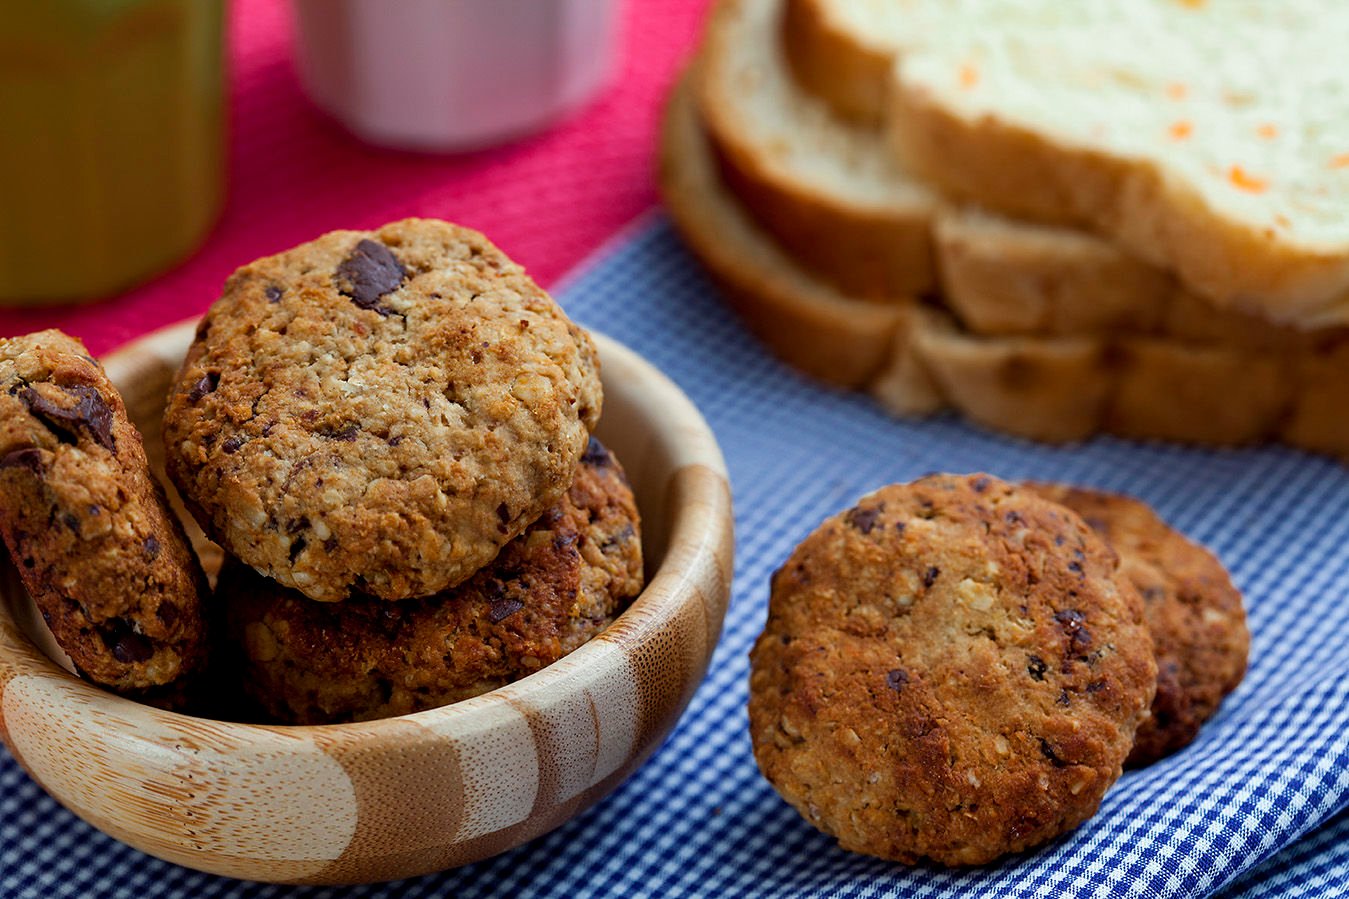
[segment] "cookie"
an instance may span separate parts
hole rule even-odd
[[[909,863],[927,859],[949,865],[980,864],[1053,838],[1089,818],[1120,773],[1151,700],[1157,672],[1138,594],[1118,572],[1117,557],[1075,514],[1032,493],[985,475],[933,476],[881,489],[825,522],[802,542],[773,577],[768,621],[751,654],[749,718],[755,757],[766,778],[811,824],[834,836],[845,849]]]
[[[353,591],[389,600],[430,595],[466,580],[564,493],[602,407],[597,358],[592,342],[522,270],[477,232],[434,220],[405,220],[371,232],[339,231],[237,270],[204,320],[182,368],[164,418],[168,470],[210,537],[247,564],[316,600],[341,600]]]
[[[121,397],[79,341],[55,330],[0,340],[0,532],[24,584],[60,647],[87,679],[123,692],[160,688],[202,668],[206,657],[205,577],[149,468],[141,437],[129,421]]]
[[[1158,667],[1158,681],[1150,718],[1139,727],[1127,766],[1144,766],[1188,745],[1244,676],[1250,640],[1240,594],[1219,559],[1170,527],[1143,502],[1121,495],[1063,485],[1038,483],[1029,485],[1037,494],[1074,510],[1115,549],[1121,560],[1121,571],[1134,584],[1144,601],[1145,619],[1152,635]]]
[[[505,546],[496,560],[464,584],[434,597],[396,602],[354,596],[341,603],[319,603],[262,578],[236,561],[226,566],[216,592],[226,608],[234,641],[242,648],[244,688],[271,717],[282,722],[307,724],[379,718],[419,711],[475,696],[517,679],[558,660],[604,629],[643,585],[638,514],[630,488],[617,461],[593,438],[568,492],[521,535]]]

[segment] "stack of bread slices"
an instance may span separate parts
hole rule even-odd
[[[1245,0],[1145,0],[1128,4],[1050,0],[716,0],[699,54],[669,100],[662,142],[660,183],[673,221],[749,326],[783,359],[821,380],[869,391],[896,414],[923,414],[949,407],[990,428],[1058,442],[1098,433],[1224,445],[1277,440],[1318,452],[1349,456],[1349,188],[1349,91],[1331,46],[1349,46],[1349,17],[1329,13],[1329,0],[1288,7]]]

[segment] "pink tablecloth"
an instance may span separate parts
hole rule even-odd
[[[409,215],[437,216],[479,228],[546,286],[655,201],[652,164],[660,101],[693,45],[706,0],[628,0],[623,34],[624,54],[611,87],[579,115],[538,136],[491,151],[454,157],[405,154],[367,148],[317,112],[302,96],[292,63],[290,10],[284,0],[233,0],[230,16],[231,120],[230,194],[223,217],[203,248],[178,268],[125,295],[92,306],[0,311],[0,336],[58,326],[84,339],[93,353],[101,353],[137,335],[204,310],[234,267],[337,228],[366,228]]]

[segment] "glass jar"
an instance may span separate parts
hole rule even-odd
[[[175,264],[198,246],[217,217],[224,195],[223,0],[3,0],[4,24],[0,36],[0,305],[41,304],[94,299],[122,291]]]

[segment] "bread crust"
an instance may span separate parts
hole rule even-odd
[[[863,388],[888,359],[897,333],[908,327],[913,305],[878,304],[855,301],[793,265],[777,246],[744,215],[719,181],[698,116],[690,74],[676,86],[667,103],[662,128],[659,164],[659,183],[667,209],[676,228],[724,290],[728,300],[750,330],[785,362],[815,377],[844,387]]]
[[[737,69],[737,49],[747,41],[778,39],[781,0],[722,0],[712,9],[694,79],[698,106],[725,183],[761,224],[802,264],[857,298],[893,302],[934,288],[936,279],[931,241],[931,221],[940,201],[924,186],[913,182],[903,199],[849,197],[826,191],[791,168],[790,149],[771,135],[757,133],[739,107],[747,94],[773,92],[769,82],[789,82],[789,75],[775,45],[765,51],[771,58],[747,71]],[[804,107],[794,131],[817,127],[828,132],[828,140],[848,146],[862,146],[881,166],[887,163],[875,128],[837,122],[821,104],[786,84],[793,98],[787,106]],[[898,170],[891,180],[899,186],[909,184]]]
[[[886,108],[885,95],[893,62],[892,55],[883,49],[868,45],[831,17],[827,6],[815,0],[786,0],[782,34],[785,53],[794,77],[802,87],[829,105],[839,117],[876,127],[882,123]]]
[[[1349,251],[1323,251],[1279,241],[1272,229],[1257,228],[1224,216],[1203,200],[1199,193],[1146,159],[1127,159],[1089,148],[1070,146],[995,115],[964,116],[924,86],[907,83],[899,76],[889,92],[887,121],[893,148],[905,164],[949,196],[1030,220],[1085,228],[1107,236],[1129,252],[1162,269],[1176,272],[1181,282],[1221,308],[1239,310],[1307,330],[1349,324]]]

